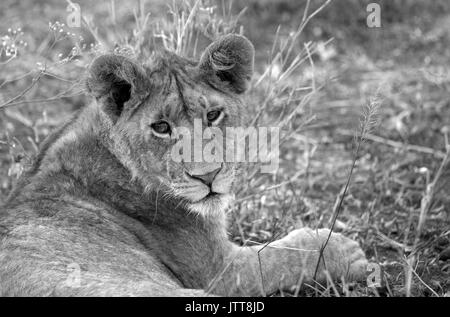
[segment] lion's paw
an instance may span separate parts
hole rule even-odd
[[[331,256],[331,265],[337,264],[333,269],[326,267],[337,277],[343,277],[348,281],[353,281],[365,279],[368,262],[364,252],[359,245],[359,243],[338,233],[332,233],[329,241],[324,252],[326,262],[327,256]],[[328,236],[330,231],[327,229],[320,229],[321,233],[319,234],[323,240],[324,236]]]
[[[355,281],[365,279],[368,262],[363,251],[357,242],[338,233],[332,233],[323,253],[324,265],[322,260],[319,274],[325,269],[331,274],[332,278],[336,279],[344,277],[346,281]],[[330,232],[328,229],[323,229],[313,230],[309,228],[302,228],[291,232],[286,236],[286,240],[290,245],[306,249],[317,250],[316,255],[327,240]],[[309,269],[315,272],[315,267],[317,263],[318,257],[312,257]],[[321,277],[316,277],[323,280],[324,276],[321,273]]]

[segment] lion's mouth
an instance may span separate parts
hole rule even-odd
[[[213,202],[216,200],[220,200],[223,195],[224,197],[224,194],[219,193],[211,191],[210,192],[201,198],[191,202],[196,203],[200,203]]]
[[[221,195],[224,195],[216,192],[210,191],[205,197],[201,199],[201,201],[203,200],[207,200],[220,198]]]
[[[222,193],[224,194],[211,191],[209,193],[199,200],[193,202],[188,206],[191,210],[200,214],[207,215],[216,215],[226,210],[231,203],[233,199],[233,195]]]
[[[216,179],[210,184],[205,184],[201,182],[191,178],[190,177],[187,181],[176,183],[171,184],[176,196],[177,196],[183,199],[187,202],[193,204],[205,204],[212,205],[219,204],[223,200],[228,200],[225,198],[231,194],[231,183],[229,182],[229,178],[222,178]]]

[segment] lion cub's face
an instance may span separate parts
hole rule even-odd
[[[228,35],[210,45],[203,54],[199,63],[192,62],[167,52],[160,54],[147,64],[139,64],[125,57],[117,55],[107,55],[97,58],[92,64],[87,82],[88,88],[95,97],[107,123],[109,145],[110,149],[131,172],[134,178],[138,180],[149,190],[155,191],[162,196],[168,196],[183,201],[191,210],[204,214],[222,211],[229,203],[236,170],[236,163],[226,158],[228,140],[235,136],[229,133],[229,128],[242,126],[245,107],[242,101],[242,94],[246,89],[252,74],[254,50],[252,45],[246,38],[236,35]]]

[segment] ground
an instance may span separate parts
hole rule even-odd
[[[271,122],[284,123],[279,169],[275,175],[262,174],[251,168],[245,173],[237,191],[237,200],[230,212],[232,239],[241,244],[266,243],[299,226],[328,227],[334,210],[339,210],[334,229],[359,241],[370,260],[382,269],[380,287],[372,287],[365,282],[352,285],[311,285],[303,288],[300,294],[310,296],[443,296],[450,293],[450,204],[445,139],[450,123],[450,3],[446,1],[373,1],[381,6],[381,28],[369,28],[366,23],[368,1],[332,1],[309,21],[297,36],[296,32],[300,24],[308,1],[240,1],[229,11],[217,3],[216,14],[208,11],[216,2],[203,1],[195,15],[196,27],[203,30],[198,42],[200,47],[219,34],[242,29],[256,47],[256,73],[249,100],[249,112],[263,125]],[[143,54],[162,41],[162,35],[176,34],[171,19],[192,23],[186,16],[168,14],[164,1],[138,1],[122,8],[117,1],[79,2],[84,18],[80,29],[66,27],[67,4],[59,1],[5,1],[1,3],[0,24],[0,70],[0,202],[4,200],[15,180],[36,152],[40,142],[48,133],[88,100],[83,93],[82,74],[92,56],[105,49],[136,50]],[[355,155],[361,118],[367,108],[376,110],[357,156],[356,165],[340,209],[334,207],[347,180]],[[165,38],[165,46],[195,57],[191,37],[185,48],[171,38]],[[4,49],[13,42],[18,49],[17,57],[10,60]],[[308,13],[314,12],[324,1],[310,1]],[[177,8],[188,13],[196,6],[191,2]],[[96,46],[98,41],[110,46],[103,48]],[[234,17],[246,7],[235,24]],[[77,51],[71,55],[72,47],[78,45]],[[419,226],[420,214],[425,221]],[[279,51],[281,58],[274,58]],[[290,73],[289,65],[295,66]]]

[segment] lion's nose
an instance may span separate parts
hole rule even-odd
[[[212,184],[215,178],[220,171],[221,169],[221,167],[207,173],[198,175],[193,175],[191,174],[190,176],[201,181],[202,182],[206,185],[210,187]]]

